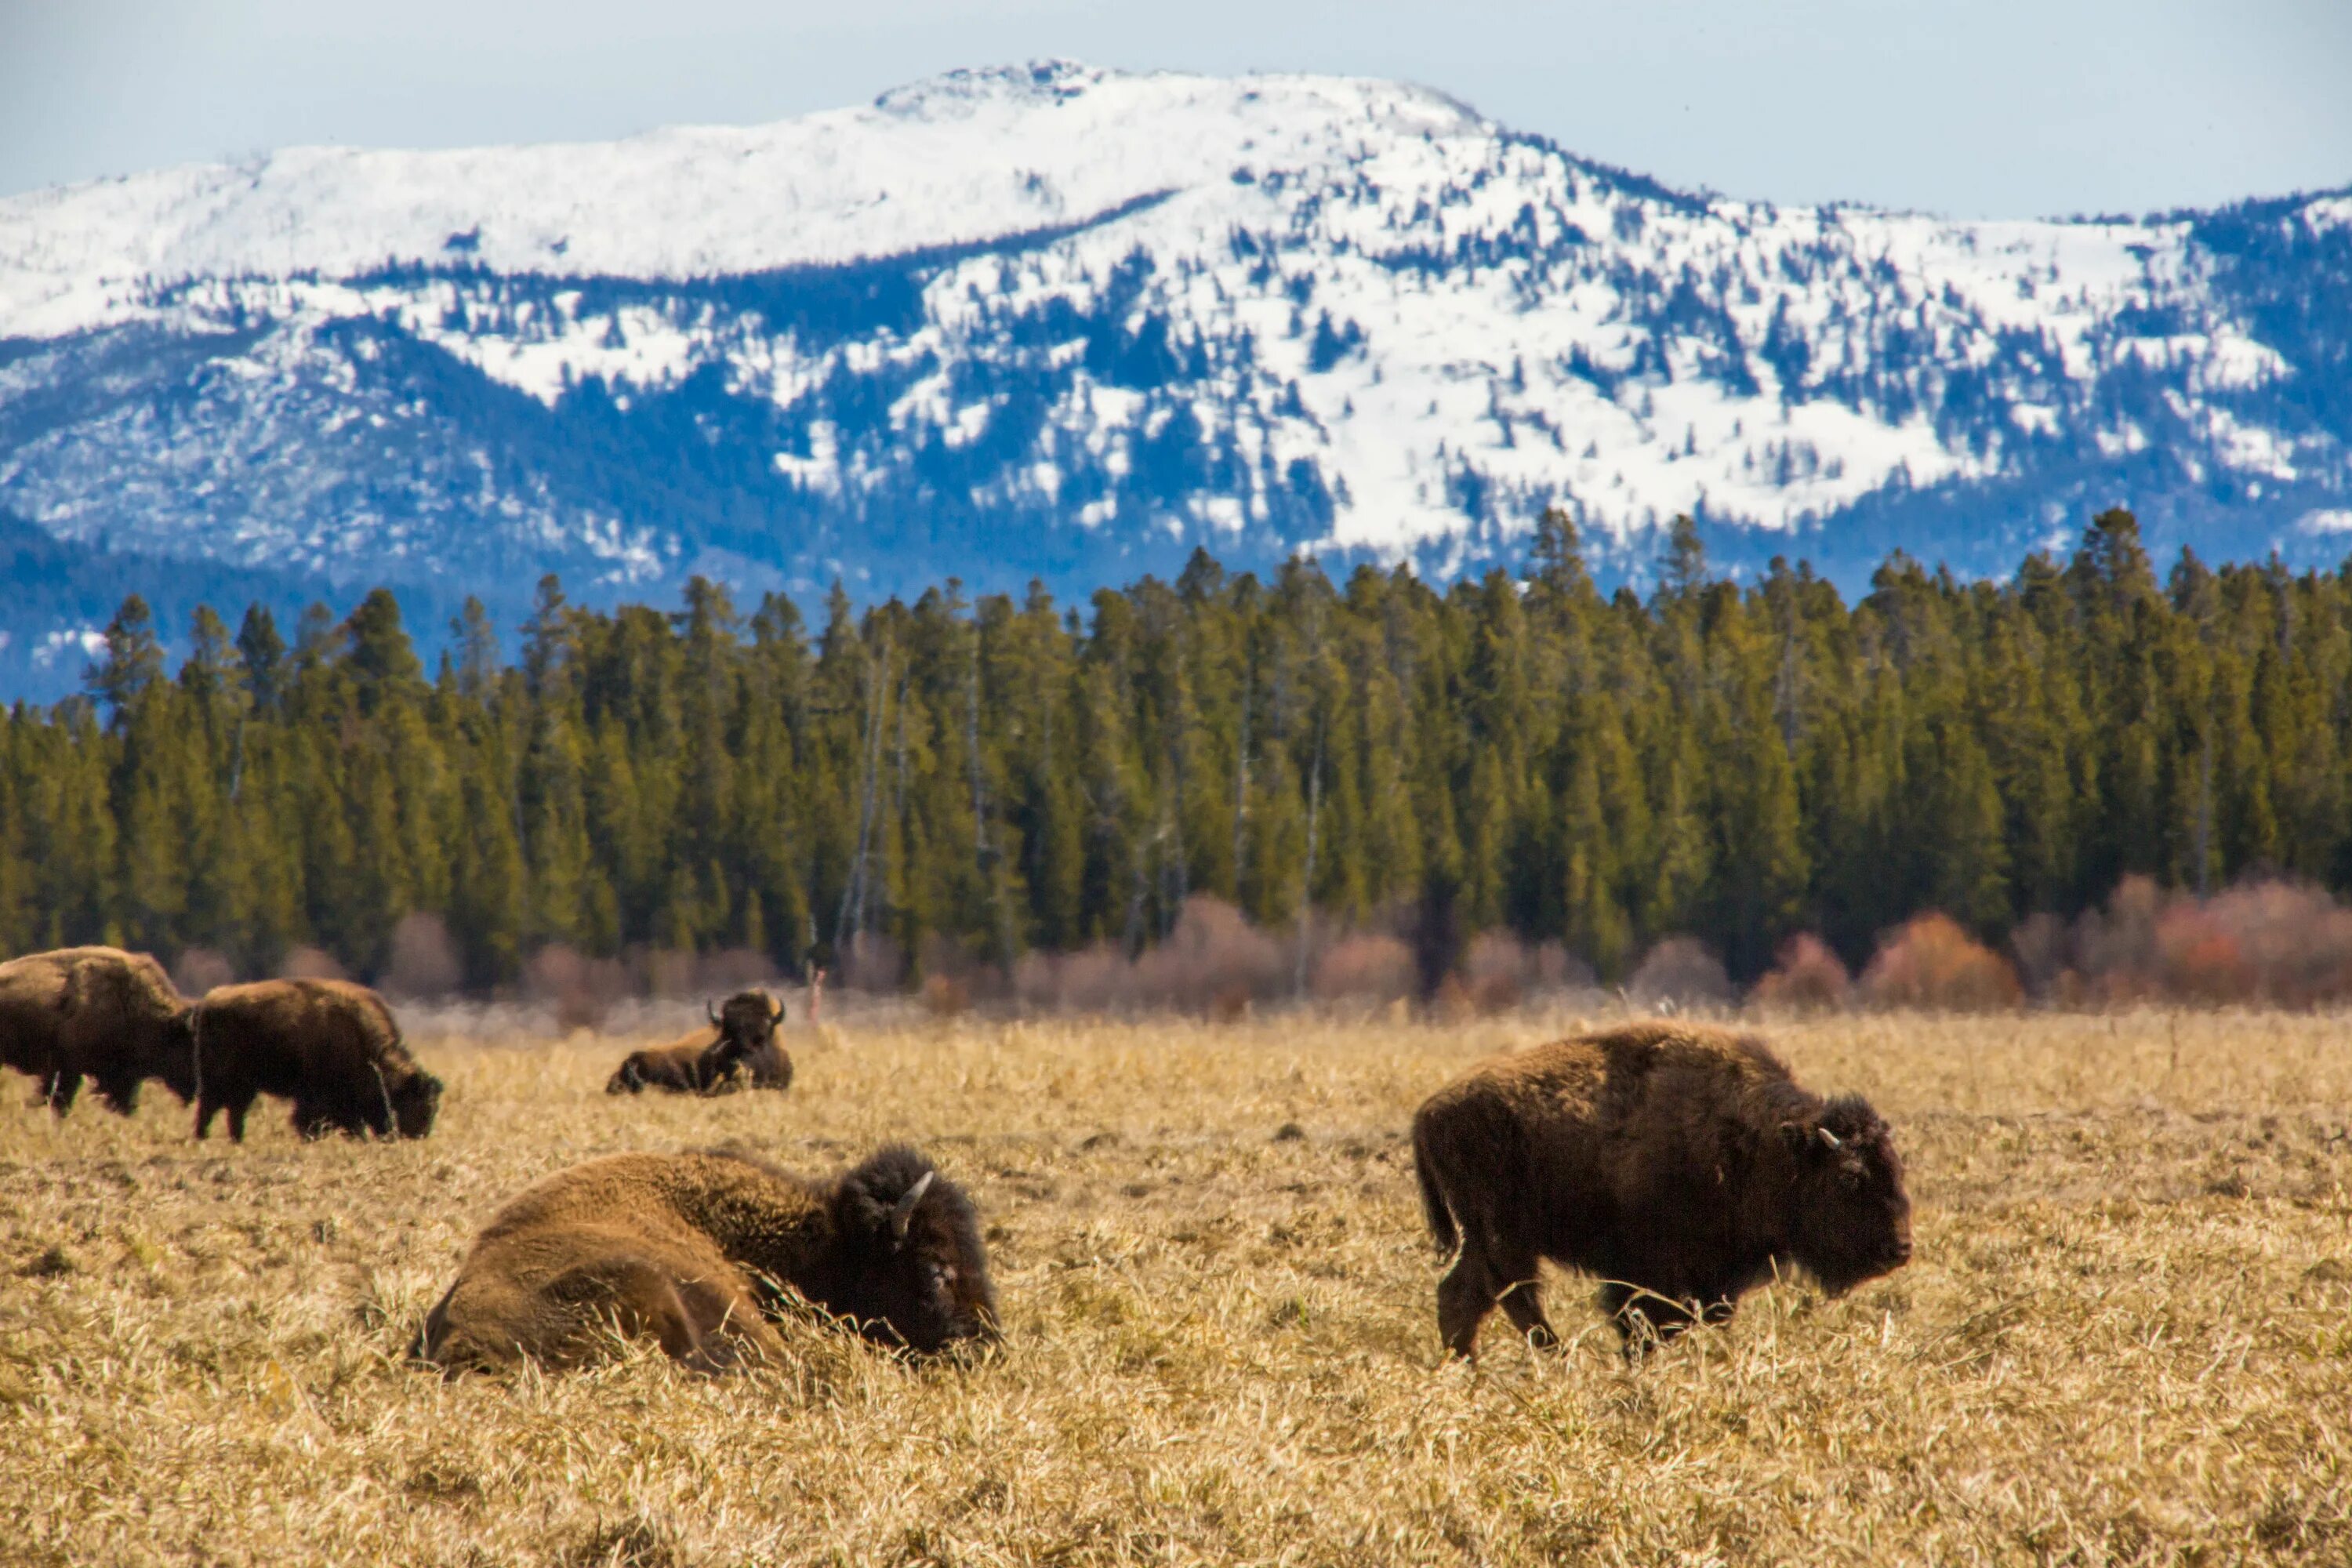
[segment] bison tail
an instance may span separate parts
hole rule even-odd
[[[1460,1239],[1454,1215],[1433,1168],[1428,1150],[1416,1130],[1414,1142],[1415,1170],[1425,1223],[1439,1250],[1449,1255],[1458,1247]]]

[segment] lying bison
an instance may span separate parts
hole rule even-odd
[[[746,1156],[724,1152],[609,1155],[563,1171],[508,1204],[479,1236],[450,1289],[426,1318],[412,1353],[451,1371],[499,1367],[524,1359],[564,1368],[590,1360],[606,1330],[656,1340],[672,1358],[709,1373],[781,1352],[783,1343],[770,1321],[799,1297],[876,1340],[927,1352],[997,1332],[996,1306],[971,1203],[917,1150],[893,1145],[830,1181],[812,1183]]]
[[[37,1103],[46,1102],[59,1116],[70,1109],[86,1077],[93,1080],[108,1106],[126,1115],[134,1110],[141,1085],[149,1078],[161,1079],[184,1102],[194,1096],[190,1006],[154,958],[107,947],[80,947],[39,953],[0,963],[0,1064],[29,1074],[41,1085]]]
[[[793,1077],[793,1061],[775,1037],[784,1009],[763,991],[746,991],[730,997],[722,1008],[705,1004],[710,1026],[667,1046],[632,1052],[606,1082],[607,1094],[638,1093],[650,1087],[672,1092],[708,1094],[740,1086],[788,1089]]]
[[[420,1139],[432,1130],[443,1085],[409,1056],[389,1007],[373,990],[341,980],[289,979],[217,987],[195,1007],[196,1138],[205,1138],[215,1112],[226,1109],[231,1137],[242,1142],[247,1114],[256,1098],[264,1093],[291,1100],[293,1127],[307,1139],[332,1131]]]
[[[1678,1024],[1645,1022],[1487,1060],[1434,1095],[1415,1114],[1412,1143],[1426,1222],[1441,1248],[1460,1250],[1438,1289],[1439,1331],[1449,1352],[1469,1358],[1481,1321],[1496,1304],[1539,1347],[1555,1342],[1536,1284],[1538,1259],[1547,1258],[1604,1280],[1599,1299],[1628,1342],[1675,1335],[1696,1321],[1727,1321],[1739,1296],[1790,1264],[1808,1271],[1832,1295],[1902,1266],[1911,1255],[1909,1209],[1900,1162],[1882,1119],[1858,1096],[1824,1101],[1797,1086],[1785,1067],[1754,1037]]]

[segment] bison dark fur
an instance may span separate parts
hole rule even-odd
[[[568,1168],[510,1202],[489,1222],[418,1334],[412,1353],[451,1371],[502,1367],[525,1359],[561,1368],[591,1360],[607,1331],[656,1340],[677,1361],[710,1373],[781,1354],[784,1344],[771,1321],[802,1300],[877,1341],[927,1353],[997,1333],[997,1308],[973,1207],[964,1193],[913,1148],[891,1145],[830,1180],[809,1181],[748,1156],[720,1152],[613,1155]]]
[[[1902,1266],[1911,1255],[1909,1209],[1901,1164],[1883,1120],[1858,1096],[1823,1100],[1801,1089],[1758,1037],[1663,1021],[1637,1024],[1485,1061],[1425,1101],[1413,1119],[1413,1149],[1426,1221],[1440,1247],[1459,1252],[1437,1289],[1440,1334],[1450,1352],[1470,1357],[1479,1324],[1496,1304],[1538,1346],[1555,1342],[1536,1283],[1540,1258],[1601,1279],[1601,1302],[1629,1343],[1730,1318],[1738,1297],[1789,1265],[1807,1271],[1832,1295]]]
[[[606,1082],[607,1094],[637,1093],[650,1087],[670,1092],[709,1094],[740,1086],[788,1089],[793,1077],[793,1060],[775,1037],[784,1009],[766,993],[755,990],[736,994],[720,1008],[707,1007],[711,1025],[667,1046],[631,1052]]]
[[[127,1115],[135,1109],[141,1085],[151,1077],[163,1081],[184,1102],[194,1096],[190,1006],[153,957],[107,947],[81,947],[29,955],[0,964],[0,1064],[34,1076],[41,1087],[37,1099],[61,1116],[70,1109],[86,1077],[111,1109]]]
[[[215,1113],[226,1109],[232,1138],[242,1141],[247,1114],[257,1097],[266,1093],[292,1100],[292,1125],[307,1139],[330,1131],[421,1139],[432,1130],[443,1085],[410,1057],[391,1010],[378,993],[342,980],[288,979],[219,987],[206,994],[195,1009],[195,1050],[198,1083],[196,1137],[205,1138]]]

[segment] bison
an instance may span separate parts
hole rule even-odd
[[[134,1111],[141,1085],[150,1078],[160,1079],[184,1102],[194,1095],[190,1005],[154,958],[107,947],[80,947],[33,954],[0,964],[0,1064],[26,1072],[40,1082],[39,1099],[61,1117],[70,1109],[86,1077],[94,1080],[104,1102],[123,1115]]]
[[[247,1112],[264,1092],[293,1100],[292,1123],[304,1138],[317,1138],[329,1131],[420,1139],[431,1131],[443,1084],[418,1066],[404,1047],[396,1021],[381,995],[363,986],[343,981],[286,979],[218,987],[207,993],[195,1008],[196,1138],[205,1138],[215,1112],[226,1109],[231,1138],[243,1141]]]
[[[787,1089],[793,1079],[793,1060],[775,1037],[784,1009],[761,990],[736,994],[720,1008],[705,1004],[710,1026],[667,1046],[632,1052],[606,1082],[607,1094],[638,1093],[650,1087],[671,1092],[707,1094],[742,1085]]]
[[[1703,1321],[1728,1321],[1739,1296],[1790,1264],[1807,1271],[1832,1296],[1904,1265],[1912,1250],[1902,1166],[1884,1121],[1862,1098],[1849,1095],[1825,1101],[1801,1088],[1759,1038],[1725,1030],[1659,1022],[1633,1025],[1485,1061],[1430,1098],[1414,1115],[1412,1142],[1426,1222],[1441,1250],[1459,1250],[1437,1290],[1440,1334],[1450,1353],[1470,1358],[1479,1325],[1496,1303],[1538,1348],[1557,1342],[1539,1301],[1537,1262],[1545,1258],[1602,1279],[1599,1299],[1631,1350]]]
[[[727,1152],[611,1155],[566,1169],[509,1203],[479,1235],[449,1289],[426,1317],[411,1353],[450,1372],[497,1369],[526,1359],[558,1369],[591,1360],[608,1329],[656,1341],[672,1358],[695,1370],[713,1373],[779,1353],[783,1342],[770,1321],[803,1300],[874,1340],[922,1353],[997,1335],[997,1308],[971,1202],[919,1151],[898,1144],[826,1181],[808,1181],[747,1155]]]

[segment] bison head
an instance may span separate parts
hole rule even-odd
[[[1902,1165],[1884,1121],[1860,1097],[1845,1096],[1830,1102],[1816,1118],[1784,1123],[1781,1130],[1796,1163],[1797,1173],[1791,1195],[1790,1255],[1833,1296],[1903,1266],[1911,1257],[1910,1206],[1904,1184]]]
[[[400,1137],[406,1139],[423,1138],[430,1132],[436,1116],[438,1104],[444,1087],[442,1081],[426,1071],[416,1070],[388,1092],[394,1126]]]
[[[836,1242],[835,1289],[825,1306],[856,1321],[868,1338],[901,1343],[919,1352],[938,1352],[956,1342],[998,1336],[996,1303],[973,1206],[961,1188],[940,1174],[925,1156],[901,1144],[881,1150],[842,1179],[834,1199]]]
[[[736,994],[720,1007],[706,1003],[707,1016],[719,1034],[702,1057],[706,1074],[722,1074],[772,1042],[784,1014],[783,1006],[763,991],[754,990]]]

